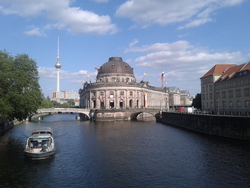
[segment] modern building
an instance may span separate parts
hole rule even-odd
[[[144,108],[155,108],[159,109],[168,110],[169,108],[169,92],[167,88],[152,87],[149,82],[143,81],[137,83],[134,75],[133,68],[130,67],[130,65],[123,61],[121,57],[111,57],[108,62],[104,63],[98,70],[95,83],[91,83],[85,82],[83,88],[79,90],[80,98],[80,108],[101,109],[117,109]]]
[[[71,91],[73,92],[62,91],[58,91],[60,92],[53,92],[52,95],[51,101],[52,100],[60,102],[61,99],[61,101],[65,100],[63,101],[69,100],[73,100],[71,99],[75,100],[79,100],[79,93],[75,92]]]
[[[206,74],[201,77],[201,91],[202,109],[212,111],[217,114],[234,115],[250,115],[250,62],[239,65],[233,64],[218,64],[211,68]]]

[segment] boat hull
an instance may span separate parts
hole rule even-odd
[[[27,151],[24,152],[25,156],[29,158],[38,158],[36,159],[43,158],[47,158],[55,154],[55,149],[50,151],[45,152],[35,153]]]

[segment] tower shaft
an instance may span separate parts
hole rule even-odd
[[[56,87],[56,91],[59,92],[60,90],[60,69],[61,67],[59,53],[59,35],[58,37],[58,51],[56,61],[55,67],[57,70],[57,78]]]

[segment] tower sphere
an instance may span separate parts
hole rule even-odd
[[[61,67],[61,65],[58,61],[55,65],[55,68],[60,69]]]

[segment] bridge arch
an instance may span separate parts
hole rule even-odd
[[[137,113],[132,113],[130,117],[132,119],[130,120],[145,121],[156,121],[156,114],[151,112],[135,112]]]
[[[36,113],[36,114],[31,115],[29,119],[32,119],[32,116],[40,114],[44,114],[48,113],[46,114],[61,113],[76,113],[85,115],[88,119],[90,118],[89,111],[89,109],[75,108],[48,108],[44,109],[38,109]]]

